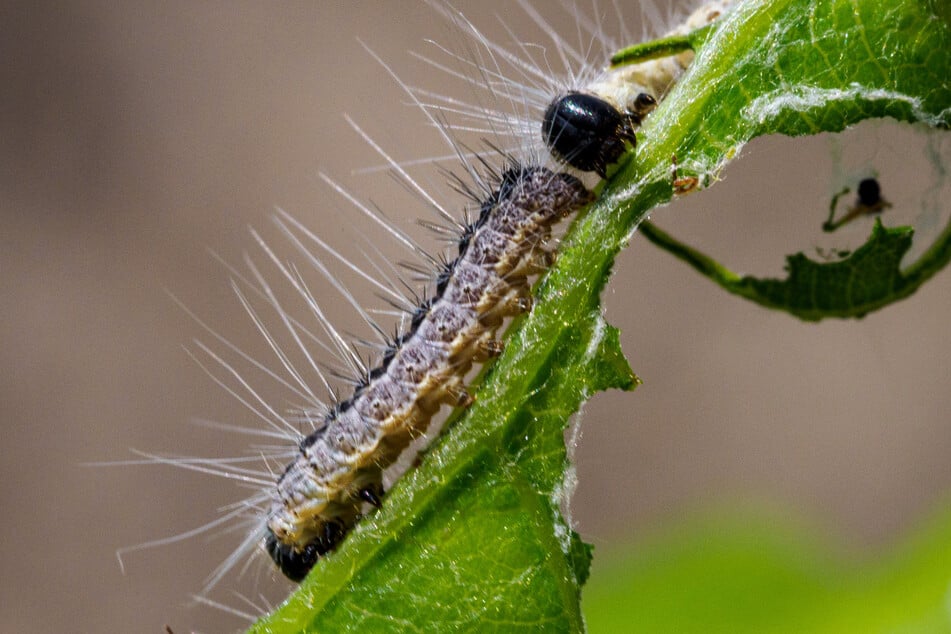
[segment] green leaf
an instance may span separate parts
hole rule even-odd
[[[681,259],[728,291],[767,307],[786,311],[804,320],[815,321],[829,317],[860,317],[909,296],[951,259],[951,224],[947,227],[929,250],[913,265],[903,272],[900,268],[902,258],[912,246],[913,229],[909,227],[885,228],[877,218],[871,235],[866,243],[840,261],[818,262],[809,259],[801,252],[787,257],[788,278],[784,279],[761,279],[750,276],[739,276],[708,256],[678,241],[651,223],[643,222],[640,232],[653,243]]]
[[[520,329],[486,381],[497,388],[483,391],[465,420],[455,425],[429,453],[421,466],[407,474],[387,496],[384,509],[363,521],[336,554],[323,560],[290,601],[271,618],[260,623],[255,631],[397,631],[439,623],[439,629],[477,629],[481,631],[579,631],[582,621],[578,605],[580,585],[587,577],[590,552],[558,515],[567,464],[563,427],[580,402],[598,389],[633,387],[636,382],[618,348],[618,331],[605,325],[596,307],[580,322],[561,329],[558,340],[547,340],[527,324]]]
[[[599,561],[584,594],[586,618],[591,634],[621,632],[708,634],[712,632],[790,634],[915,632],[934,634],[951,632],[951,614],[946,603],[951,562],[951,510],[946,509],[896,546],[865,561],[848,561],[832,554],[834,550],[817,539],[813,532],[766,511],[735,510],[710,514],[665,529],[664,533],[613,553],[609,561]],[[622,602],[627,610],[611,609]]]
[[[568,418],[597,389],[634,387],[636,381],[619,350],[617,332],[602,321],[599,298],[616,255],[640,220],[653,208],[672,199],[671,158],[675,153],[684,172],[712,176],[753,136],[770,133],[801,134],[840,129],[866,117],[885,116],[946,126],[951,118],[951,39],[947,22],[936,18],[930,5],[909,0],[831,1],[780,0],[742,3],[708,34],[694,64],[641,130],[635,158],[622,165],[605,186],[597,203],[576,221],[563,242],[557,264],[539,286],[534,310],[511,330],[505,352],[485,378],[474,405],[450,427],[417,468],[406,474],[388,494],[382,509],[364,520],[335,553],[320,562],[289,600],[251,629],[256,632],[453,630],[577,632],[584,628],[578,601],[590,554],[559,513],[570,485],[564,435]]]

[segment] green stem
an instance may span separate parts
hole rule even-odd
[[[672,56],[688,50],[695,50],[705,39],[710,32],[712,26],[705,26],[686,35],[675,35],[634,45],[620,50],[611,57],[610,63],[612,67],[617,67]]]

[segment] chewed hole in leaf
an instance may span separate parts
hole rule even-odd
[[[792,138],[775,136],[756,139],[744,147],[739,158],[720,174],[722,181],[701,196],[688,196],[678,201],[677,207],[660,209],[651,217],[660,227],[682,241],[701,250],[738,273],[761,277],[782,277],[785,273],[785,255],[800,252],[821,261],[823,252],[852,251],[869,239],[873,217],[859,218],[830,234],[822,231],[832,198],[847,187],[851,191],[839,199],[837,215],[844,215],[855,202],[857,185],[862,179],[874,176],[881,185],[883,197],[893,205],[880,215],[885,226],[914,226],[915,240],[902,262],[905,266],[918,257],[933,242],[951,217],[951,175],[943,165],[951,160],[951,134],[885,119],[865,121],[841,133]],[[757,210],[750,213],[731,213],[731,210]]]
[[[861,316],[908,296],[944,263],[950,210],[951,183],[943,163],[951,154],[950,136],[923,126],[884,120],[866,121],[840,134],[826,134],[804,140],[759,139],[745,149],[755,162],[758,185],[744,178],[742,161],[720,174],[726,183],[719,193],[692,205],[700,208],[692,220],[680,212],[672,223],[696,225],[681,232],[649,224],[642,227],[645,237],[686,262],[730,292],[809,320],[835,316]],[[730,213],[704,214],[702,208],[707,205],[724,209],[739,208],[740,201],[729,202],[731,184],[743,190],[743,204],[759,210],[756,214],[730,218]],[[718,258],[714,254],[719,249],[730,257]],[[689,233],[696,235],[692,243],[682,237]],[[873,229],[879,220],[886,229]],[[928,257],[919,258],[931,248]]]

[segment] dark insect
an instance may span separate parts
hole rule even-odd
[[[881,195],[881,189],[878,181],[874,178],[866,178],[861,181],[858,186],[858,200],[860,204],[866,207],[873,207],[878,206],[882,202]]]
[[[544,114],[542,125],[542,133],[547,145],[554,154],[571,166],[582,171],[596,171],[603,179],[606,175],[607,166],[617,162],[626,150],[626,144],[636,145],[635,128],[640,125],[642,118],[656,106],[656,99],[645,93],[640,93],[635,99],[631,109],[622,113],[607,101],[591,94],[576,92],[570,92],[553,100]]]
[[[839,199],[851,190],[846,188],[834,196],[830,204],[830,210],[828,220],[821,225],[824,231],[831,232],[861,216],[880,213],[891,207],[891,203],[881,197],[881,187],[876,178],[867,178],[860,181],[857,190],[857,199],[854,205],[838,220],[834,219],[836,209]]]

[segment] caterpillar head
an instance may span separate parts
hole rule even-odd
[[[549,105],[543,117],[542,134],[546,144],[555,155],[576,169],[583,171],[594,171],[605,178],[607,166],[617,162],[626,150],[627,144],[636,145],[635,130],[642,118],[656,106],[656,100],[646,93],[639,93],[630,109],[620,110],[606,100],[593,94],[573,91],[556,98]]]

